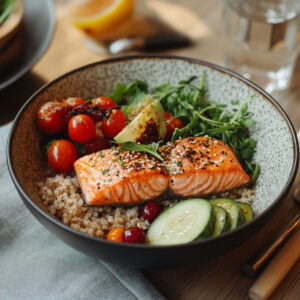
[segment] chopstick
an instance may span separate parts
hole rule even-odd
[[[300,256],[300,229],[297,229],[293,236],[291,237],[275,257],[266,268],[260,276],[255,282],[250,289],[248,294],[250,299],[255,300],[260,300],[267,299],[272,293],[295,263],[296,263]]]
[[[296,216],[292,221],[290,224],[278,238],[270,245],[265,249],[264,249],[255,256],[248,262],[242,266],[242,269],[244,273],[248,276],[253,277],[257,276],[267,264],[273,257],[280,248],[287,240],[300,223],[300,216],[296,214]]]

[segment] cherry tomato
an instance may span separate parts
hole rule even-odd
[[[95,138],[96,134],[96,126],[94,122],[90,117],[86,115],[81,114],[73,117],[71,119],[68,124],[68,132],[71,139],[77,142],[82,143],[86,143],[90,141]]]
[[[101,150],[109,148],[109,141],[107,138],[96,135],[96,137],[89,142],[84,144],[86,152],[86,154],[90,154]]]
[[[133,243],[144,243],[145,239],[145,234],[143,230],[137,227],[131,227],[123,231],[122,237],[124,242]]]
[[[116,227],[112,229],[108,232],[106,239],[110,241],[119,242],[123,242],[123,237],[122,237],[124,230],[124,229],[120,227]]]
[[[67,99],[66,99],[63,104],[64,104],[68,112],[65,116],[66,124],[68,124],[70,120],[74,115],[69,112],[75,109],[78,113],[82,113],[88,106],[85,100],[81,98],[77,98],[71,97]],[[81,105],[85,106],[80,108],[77,107]]]
[[[127,120],[125,116],[121,110],[117,109],[113,109],[108,119],[104,118],[103,119],[101,125],[101,129],[105,136],[112,138],[116,136],[126,125]]]
[[[78,152],[76,148],[70,141],[66,140],[58,140],[54,142],[53,142],[48,151],[48,162],[49,164],[55,171],[60,172],[68,172],[72,170],[74,162],[77,160],[78,156]]]
[[[102,96],[91,100],[92,104],[92,105],[96,105],[101,107],[102,108],[111,108],[116,106],[115,102],[111,99],[107,97]]]
[[[67,109],[70,110],[72,110],[81,105],[85,105],[86,104],[86,100],[85,100],[81,98],[69,98],[67,99],[66,99],[64,104],[65,104]],[[78,110],[79,112],[84,110],[86,108],[81,108]]]
[[[91,102],[90,106],[96,106],[100,107],[104,109],[108,108],[112,108],[116,106],[116,105],[114,102],[114,101],[107,97],[101,96],[102,97],[95,98],[91,100]],[[99,122],[101,119],[101,114],[100,110],[95,109],[95,110],[92,111],[95,113],[88,113],[88,114],[95,122]],[[105,111],[103,111],[101,112],[105,113]]]
[[[149,221],[150,222],[151,222],[156,218],[160,211],[160,208],[157,202],[153,201],[146,203],[143,208],[142,214],[144,219]]]
[[[167,131],[165,139],[167,140],[171,140],[173,133],[176,127],[180,129],[184,127],[184,126],[183,122],[179,119],[166,112],[163,114],[165,115],[165,119]]]
[[[40,130],[49,135],[55,134],[61,131],[64,127],[66,123],[64,116],[66,115],[67,111],[60,103],[53,101],[51,102],[47,102],[46,104],[42,105],[38,111],[36,116],[37,120],[37,124]]]

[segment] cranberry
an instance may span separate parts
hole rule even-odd
[[[144,243],[145,239],[145,234],[143,230],[137,227],[130,227],[123,232],[122,237],[124,242],[133,243]]]
[[[160,211],[160,208],[157,202],[153,201],[146,203],[143,209],[143,213],[142,214],[144,219],[149,221],[150,222],[151,222],[156,218]]]

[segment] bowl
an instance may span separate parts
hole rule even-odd
[[[289,118],[277,102],[269,95],[256,85],[239,75],[224,68],[207,62],[189,58],[169,56],[127,56],[100,61],[74,70],[47,84],[35,93],[24,105],[15,118],[9,137],[7,149],[7,158],[9,170],[13,181],[18,192],[27,207],[38,220],[48,229],[67,244],[84,253],[112,263],[135,268],[169,267],[180,266],[203,262],[223,254],[245,241],[258,231],[274,213],[287,194],[293,182],[298,164],[298,145],[295,131]],[[40,179],[45,177],[42,156],[39,149],[39,143],[40,135],[35,123],[35,113],[44,102],[71,96],[86,97],[98,95],[106,95],[112,92],[117,82],[128,84],[137,79],[147,81],[150,85],[169,82],[176,83],[193,75],[201,77],[202,72],[206,72],[206,84],[209,99],[230,105],[232,100],[238,99],[243,100],[253,94],[253,98],[249,103],[249,110],[254,114],[253,118],[257,121],[250,134],[257,140],[257,151],[254,158],[261,165],[261,173],[255,186],[255,197],[253,206],[256,216],[251,222],[243,225],[234,230],[213,238],[195,241],[191,243],[171,246],[151,246],[138,244],[116,243],[84,234],[67,226],[47,213],[42,207],[36,184]]]
[[[3,90],[25,75],[47,50],[52,39],[55,27],[55,8],[52,0],[22,0],[16,8],[20,11],[23,4],[24,8],[24,15],[22,12],[22,21],[19,25],[14,23],[16,19],[11,20],[13,24],[4,22],[3,26],[13,25],[15,29],[18,29],[16,34],[10,27],[9,32],[15,33],[12,39],[10,34],[8,35],[0,35],[0,91]],[[9,42],[3,47],[2,41],[3,43],[6,38],[10,38]],[[6,70],[4,72],[3,70],[5,66]]]

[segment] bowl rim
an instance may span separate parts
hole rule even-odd
[[[56,20],[55,5],[53,1],[49,0],[43,0],[44,2],[45,10],[49,18],[49,22],[48,31],[44,34],[44,39],[40,41],[39,48],[35,54],[30,56],[30,58],[26,64],[20,67],[20,69],[18,65],[16,68],[7,78],[3,78],[0,82],[0,91],[4,90],[24,76],[43,56],[49,48],[56,28]],[[25,24],[27,23],[25,18],[29,15],[28,11],[29,11],[28,7],[29,0],[23,0],[24,15],[23,16],[23,23]],[[27,31],[24,30],[25,34]]]
[[[290,119],[278,102],[270,95],[254,83],[240,75],[226,68],[207,61],[182,56],[168,55],[138,54],[140,55],[131,55],[121,56],[105,59],[82,66],[67,72],[46,84],[39,89],[26,101],[17,114],[14,120],[9,133],[7,142],[6,153],[7,163],[10,175],[15,186],[22,195],[22,199],[45,218],[51,222],[72,234],[78,235],[79,237],[93,241],[103,243],[108,245],[128,248],[149,249],[164,249],[192,247],[210,243],[229,237],[243,231],[248,227],[256,224],[270,216],[284,199],[292,185],[295,178],[298,167],[299,159],[299,147],[296,132]],[[267,209],[257,216],[251,221],[240,226],[219,236],[206,238],[202,240],[197,240],[186,244],[164,245],[157,246],[145,244],[124,243],[117,243],[109,241],[103,238],[88,235],[72,228],[53,217],[45,211],[36,203],[32,200],[19,183],[15,172],[13,168],[11,153],[12,142],[15,130],[27,106],[33,102],[37,96],[49,87],[57,82],[74,73],[78,72],[101,65],[123,62],[133,60],[141,60],[139,59],[151,60],[177,60],[207,67],[226,74],[239,80],[243,83],[254,89],[278,111],[288,127],[292,139],[293,157],[293,164],[292,169],[286,184],[279,195]]]

